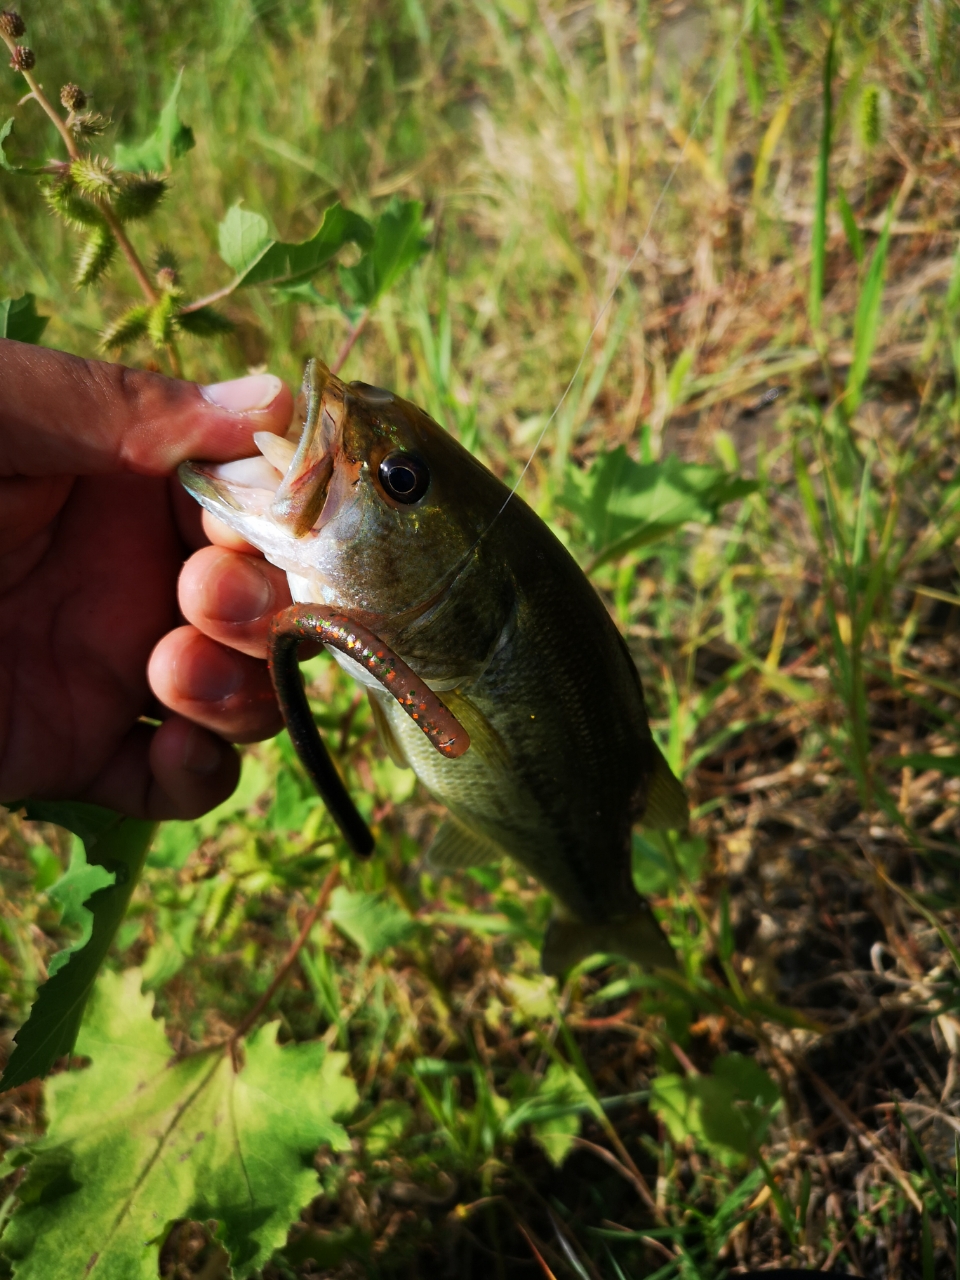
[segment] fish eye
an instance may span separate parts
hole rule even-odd
[[[429,487],[430,475],[426,464],[416,455],[403,452],[394,452],[385,457],[380,463],[378,473],[380,482],[388,496],[401,503],[410,505],[417,502],[423,497]]]

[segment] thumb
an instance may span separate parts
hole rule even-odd
[[[66,353],[0,338],[0,476],[90,475],[123,472],[157,475],[169,474],[188,457],[221,462],[256,453],[252,437],[255,431],[285,432],[292,416],[293,398],[285,384],[273,374],[258,374],[206,387],[111,363],[82,359]]]

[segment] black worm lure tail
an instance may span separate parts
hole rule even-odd
[[[296,753],[352,850],[360,857],[368,857],[374,849],[374,838],[347,791],[318,732],[305,693],[298,665],[299,644],[310,639],[336,649],[366,668],[398,702],[442,755],[457,759],[471,744],[466,730],[441,701],[412,670],[375,635],[343,613],[320,605],[300,604],[281,611],[272,619],[269,644],[269,669],[281,710]]]

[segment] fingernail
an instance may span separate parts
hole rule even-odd
[[[213,735],[202,729],[192,726],[185,740],[181,760],[182,767],[185,771],[201,775],[211,775],[219,769],[223,758],[223,747]]]
[[[212,567],[203,586],[203,608],[209,619],[230,623],[247,623],[259,618],[267,611],[273,596],[272,584],[252,561],[233,554],[222,558],[221,563]]]
[[[174,668],[174,680],[179,694],[188,701],[217,703],[223,701],[239,689],[243,681],[244,672],[239,659],[225,650],[205,642],[188,647],[180,656]]]
[[[211,403],[220,408],[233,412],[250,412],[267,408],[275,400],[282,390],[283,383],[277,376],[263,373],[201,387],[201,394]]]

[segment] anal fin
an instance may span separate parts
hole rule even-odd
[[[495,843],[484,836],[472,831],[454,817],[449,816],[440,827],[427,853],[428,863],[437,870],[459,870],[500,860],[505,854]]]
[[[689,808],[686,794],[682,785],[674,775],[658,746],[654,741],[651,745],[654,755],[654,768],[648,784],[647,803],[640,820],[643,826],[648,829],[685,830],[689,822]]]

